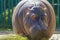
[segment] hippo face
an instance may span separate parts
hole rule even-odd
[[[27,8],[27,11],[25,10],[26,15],[24,16],[23,21],[24,19],[24,23],[26,30],[30,33],[28,34],[34,35],[41,31],[46,31],[47,29],[47,25],[46,27],[44,20],[45,22],[44,18],[46,15],[43,9],[38,6],[35,6]]]

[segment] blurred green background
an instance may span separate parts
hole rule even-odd
[[[0,0],[0,30],[1,28],[4,29],[11,29],[12,28],[12,24],[11,20],[13,11],[15,7],[21,0]],[[54,9],[56,16],[56,28],[57,30],[60,29],[60,24],[59,26],[60,22],[59,20],[60,20],[59,16],[60,18],[60,10],[59,12],[60,8],[60,0],[48,0],[52,5],[54,8]]]

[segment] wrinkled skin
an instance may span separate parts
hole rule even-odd
[[[13,28],[14,33],[24,35],[22,36],[27,36],[31,39],[29,40],[47,40],[51,37],[54,32],[55,28],[55,14],[53,9],[51,5],[49,5],[51,4],[47,2],[49,1],[43,0],[45,1],[41,0],[42,1],[36,0],[35,1],[33,0],[31,1],[21,1],[17,6],[14,11],[12,18],[12,22]]]

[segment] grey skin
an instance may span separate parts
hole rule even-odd
[[[31,40],[47,40],[51,37],[54,32],[56,23],[55,20],[55,14],[53,9],[49,2],[45,0],[44,1],[42,0],[34,0],[36,1],[32,0],[31,1],[29,0],[24,0],[26,1],[21,1],[16,7],[13,13],[12,18],[12,22],[13,30],[15,34],[21,34],[22,36],[26,36]]]

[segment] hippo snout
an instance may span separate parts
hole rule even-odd
[[[39,33],[40,34],[42,30],[44,32],[48,29],[45,27],[40,27],[40,25],[33,25],[35,26],[31,26],[30,29],[31,36],[34,37],[35,35],[39,35],[36,33]]]

